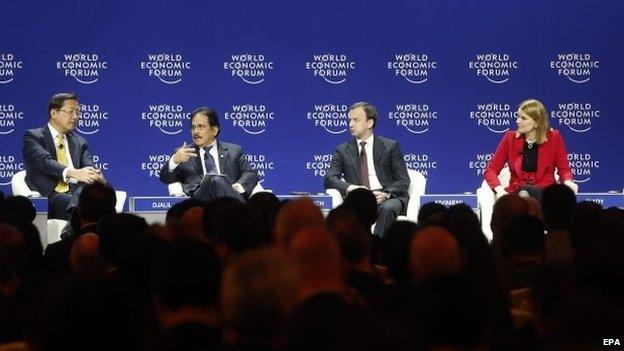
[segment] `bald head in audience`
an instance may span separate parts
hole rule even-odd
[[[495,201],[492,217],[491,226],[493,234],[493,240],[496,241],[500,239],[499,236],[505,231],[506,227],[510,220],[518,216],[524,215],[529,212],[529,204],[525,199],[515,194],[508,194]]]
[[[93,277],[99,273],[103,267],[102,266],[102,260],[99,251],[99,236],[93,233],[85,233],[85,234],[77,238],[72,247],[69,259],[70,265],[74,276],[83,277]]]
[[[341,256],[339,246],[335,237],[329,234],[324,226],[316,226],[314,227],[309,227],[297,232],[293,235],[287,248],[288,255],[300,275],[301,287],[299,295],[300,299],[304,299],[317,293],[326,292],[334,292],[339,293],[343,292],[344,286],[341,265]]]
[[[282,247],[286,247],[295,233],[307,227],[320,226],[324,225],[324,219],[320,210],[310,198],[304,197],[287,203],[279,212],[276,219],[275,230],[275,242]]]
[[[203,241],[208,241],[207,237],[204,233],[203,216],[204,218],[204,207],[197,206],[189,209],[185,211],[182,215],[180,219],[181,224],[185,234],[189,237],[196,240]]]
[[[417,232],[411,242],[410,247],[410,256],[409,265],[411,277],[413,282],[419,282],[435,276],[460,273],[463,269],[464,265],[462,258],[459,244],[453,235],[443,227],[432,225],[424,227]]]

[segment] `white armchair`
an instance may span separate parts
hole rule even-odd
[[[491,242],[493,234],[490,226],[492,218],[494,204],[497,200],[494,192],[490,187],[485,180],[481,183],[481,187],[476,190],[478,206],[479,205],[482,230],[487,239]],[[510,180],[510,173],[509,169],[506,165],[499,174],[498,179],[503,187],[508,187]],[[578,185],[574,182],[571,186],[572,190],[576,193],[578,192]],[[556,183],[560,180],[556,170],[554,175]]]
[[[417,221],[418,214],[420,206],[420,196],[425,194],[426,183],[426,179],[419,171],[408,169],[408,175],[410,179],[410,185],[408,189],[409,201],[407,205],[406,214],[405,216],[399,216],[396,220],[407,220],[415,222]],[[332,206],[335,208],[342,204],[343,198],[340,192],[336,189],[331,188],[326,190],[326,193],[332,197]]]
[[[180,182],[176,182],[168,184],[168,190],[169,196],[180,197],[184,197],[188,196],[184,193],[182,185]],[[268,189],[264,189],[260,182],[259,181],[252,191],[250,195],[250,197],[259,192],[272,192],[272,190]]]
[[[29,188],[25,181],[26,171],[22,170],[13,175],[11,185],[13,195],[22,196],[29,198],[42,198],[40,193]],[[48,244],[58,241],[62,230],[66,225],[67,221],[59,219],[47,219],[47,233],[39,233],[44,247]],[[115,209],[118,213],[123,211],[123,208],[128,194],[124,191],[115,191],[116,195],[116,202]]]

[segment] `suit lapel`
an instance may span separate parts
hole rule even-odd
[[[517,156],[510,158],[514,160],[513,165],[511,165],[515,171],[517,175],[521,174],[522,168],[523,151],[524,143],[525,139],[521,136],[520,137],[514,138],[513,146],[514,146],[513,154]]]
[[[542,179],[542,177],[544,173],[546,164],[545,159],[547,155],[546,154],[547,150],[546,143],[545,143],[541,145],[535,145],[538,147],[537,151],[538,155],[537,166],[536,175],[536,179]]]
[[[44,126],[43,129],[42,133],[44,137],[45,147],[54,158],[55,160],[59,160],[58,159],[56,152],[56,148],[53,141],[51,133],[48,126]]]
[[[354,169],[354,175],[355,173],[357,179],[357,183],[361,185],[362,181],[360,174],[360,163],[358,149],[355,138],[354,138],[348,143],[347,148],[347,157],[351,160],[349,160],[352,165],[353,165]]]
[[[217,161],[219,165],[219,169],[221,174],[226,174],[226,170],[225,165],[227,164],[228,158],[228,150],[227,146],[226,146],[221,143],[217,141],[217,146],[218,160],[215,161]]]
[[[384,145],[383,147],[381,140],[375,136],[373,144],[373,155],[372,155],[374,163],[375,171],[377,175],[378,179],[382,173],[380,172],[381,168],[381,160],[383,155]]]
[[[191,157],[193,165],[196,169],[198,173],[199,174],[203,176],[203,170],[202,163],[203,161],[200,155],[200,148],[197,146],[195,146],[195,152],[197,155],[197,157]]]

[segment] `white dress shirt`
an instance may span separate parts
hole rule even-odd
[[[211,154],[214,160],[216,168],[217,174],[221,174],[219,162],[219,157],[217,147],[217,141],[215,140],[214,142],[206,147],[211,146],[209,153]],[[198,157],[200,158],[200,162],[202,166],[203,175],[207,174],[206,166],[204,160],[205,150],[202,146],[199,150],[199,154]],[[173,161],[173,155],[169,161],[169,171],[172,171],[179,165]]]
[[[356,139],[357,143],[358,151],[358,158],[361,153],[362,146],[359,144],[363,141],[367,142],[365,146],[367,156],[368,174],[369,176],[370,190],[380,190],[384,187],[380,183],[375,170],[374,158],[373,151],[374,135],[372,135],[365,140]]]

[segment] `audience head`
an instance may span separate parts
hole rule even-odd
[[[442,227],[434,225],[428,225],[417,230],[410,244],[410,257],[409,266],[412,282],[420,282],[436,276],[452,274],[456,274],[463,271],[464,265],[459,244],[453,235],[446,229]]]
[[[421,225],[427,224],[431,224],[440,223],[444,217],[444,216],[447,211],[447,207],[439,203],[433,202],[429,202],[422,205],[418,213],[417,223]]]
[[[409,274],[408,270],[410,251],[410,243],[415,233],[419,227],[417,224],[410,221],[395,221],[388,229],[383,239],[382,252],[382,262],[386,267],[390,278],[397,280],[402,280],[409,279]]]
[[[331,211],[326,221],[329,232],[336,237],[341,251],[342,257],[346,262],[351,263],[369,262],[371,250],[371,241],[370,236],[357,217],[351,212],[344,210]]]
[[[285,256],[284,252],[275,248],[262,248],[244,253],[225,268],[223,275],[222,284],[222,307],[225,324],[228,329],[233,332],[238,339],[250,340],[254,343],[270,343],[284,332],[286,324],[286,318],[295,306],[298,286],[297,273],[291,262]]]
[[[542,255],[544,251],[544,245],[545,239],[544,232],[544,228],[541,222],[535,217],[528,215],[523,215],[513,218],[507,225],[506,230],[503,236],[504,251],[508,255]]]
[[[340,249],[336,239],[328,233],[324,226],[318,226],[314,227],[308,227],[297,232],[291,239],[287,248],[288,256],[296,268],[301,279],[302,287],[300,294],[300,298],[304,298],[318,292],[329,291],[340,291],[344,288],[342,279],[341,258]]]
[[[561,184],[553,184],[544,189],[542,196],[541,203],[547,229],[568,228],[572,221],[572,217],[576,204],[576,197],[573,191],[568,186]]]
[[[493,239],[495,242],[501,239],[499,236],[505,231],[508,222],[515,217],[527,214],[529,209],[528,203],[521,197],[515,194],[507,194],[496,201],[494,205],[491,223],[491,227],[493,234]]]
[[[269,234],[265,231],[260,212],[251,205],[243,203],[237,201],[215,209],[213,218],[214,228],[214,242],[220,256],[224,262],[231,254],[239,254],[245,251],[265,245],[269,243]]]
[[[174,311],[185,306],[192,306],[202,308],[213,308],[219,299],[221,273],[221,264],[214,250],[208,245],[204,243],[185,239],[179,239],[168,245],[163,247],[159,259],[154,262],[152,274],[152,289],[157,307],[162,311]]]
[[[184,213],[189,209],[195,207],[200,207],[204,205],[204,203],[200,201],[195,199],[191,198],[184,200],[175,204],[168,209],[165,221],[167,225],[174,222],[180,221]]]
[[[279,245],[285,247],[287,246],[295,233],[308,227],[320,226],[324,225],[324,219],[320,210],[310,198],[304,197],[289,202],[281,208],[277,215],[275,227],[275,242]]]
[[[370,228],[377,220],[377,204],[375,196],[370,190],[362,188],[358,188],[349,192],[342,205],[343,208],[353,212],[360,220],[363,225],[367,228]]]
[[[103,272],[103,263],[99,252],[100,248],[100,237],[93,233],[86,233],[77,238],[72,245],[69,261],[74,277],[80,279],[92,279],[100,277]]]
[[[96,223],[101,218],[107,215],[115,213],[116,195],[114,190],[109,186],[101,182],[93,182],[95,183],[85,185],[79,196],[78,211],[82,225],[89,223]]]
[[[36,210],[33,205],[31,201],[27,198],[23,196],[10,196],[4,200],[4,210],[11,212],[19,216],[24,220],[29,223],[33,222],[36,216]]]
[[[120,246],[127,240],[141,235],[147,230],[147,224],[144,218],[128,213],[118,213],[104,216],[98,223],[97,230],[100,237],[99,247],[102,258],[106,263],[117,263]]]

